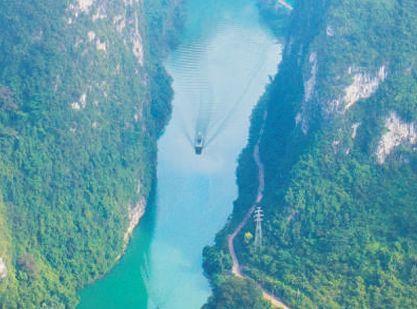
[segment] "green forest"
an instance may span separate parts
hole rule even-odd
[[[232,218],[216,238],[216,244],[204,250],[206,274],[210,277],[214,292],[209,304],[215,303],[219,309],[225,301],[218,289],[234,290],[234,299],[249,292],[245,289],[233,289],[233,283],[228,283],[231,264],[226,239],[255,200],[257,170],[251,154],[264,124],[264,133],[260,138],[261,158],[265,166],[265,193],[261,205],[264,211],[262,250],[255,250],[253,239],[244,237],[246,232],[254,233],[253,219],[239,235],[235,245],[246,275],[262,285],[266,290],[281,298],[287,305],[297,308],[417,308],[417,189],[417,154],[413,145],[406,141],[395,147],[383,163],[378,162],[377,151],[383,137],[389,130],[386,126],[387,119],[394,113],[405,123],[417,123],[417,52],[417,2],[409,0],[349,0],[327,1],[297,1],[288,29],[284,57],[277,74],[253,113],[251,137],[240,158],[238,172],[239,197],[235,203]],[[373,76],[383,65],[387,73],[372,95],[360,99],[347,110],[331,105],[334,99],[343,98],[343,92],[356,78],[349,72],[359,72]],[[305,96],[314,61],[315,54],[317,70],[312,99],[306,101]],[[269,115],[263,125],[261,110]],[[305,127],[297,121],[297,115],[302,115]]]
[[[263,296],[263,290],[279,298],[291,308],[417,308],[417,2],[413,0],[319,0],[287,1],[295,8],[290,11],[274,0],[257,0],[261,19],[283,45],[283,59],[252,114],[248,143],[241,153],[237,170],[238,197],[233,206],[233,212],[223,229],[216,235],[214,244],[203,250],[203,268],[213,290],[203,309],[271,308]],[[177,45],[184,17],[181,0],[110,1],[66,1],[40,0],[2,2],[0,9],[0,308],[75,308],[78,302],[77,290],[103,276],[115,265],[125,249],[130,210],[140,201],[148,199],[155,185],[157,141],[171,115],[172,81],[162,64],[167,52]],[[258,187],[258,169],[253,153],[258,143],[265,173],[265,187],[260,205],[264,213],[262,247],[254,246],[255,224],[251,218],[237,236],[234,244],[245,278],[232,277],[228,238],[255,203]]]
[[[147,198],[152,187],[155,170],[156,141],[170,115],[171,82],[160,62],[166,51],[177,42],[176,32],[181,23],[181,15],[178,9],[179,1],[146,1],[127,7],[121,2],[104,1],[85,9],[64,1],[43,0],[4,2],[0,5],[0,134],[0,254],[7,267],[7,275],[0,283],[0,308],[75,307],[77,300],[76,291],[84,285],[102,276],[113,266],[125,247],[124,234],[127,228],[129,208],[133,206],[142,198]],[[135,18],[139,19],[144,60],[141,65],[133,51],[133,39],[138,40],[135,28],[116,28],[114,18],[120,12],[128,22],[128,26],[133,27]],[[107,10],[105,18],[93,17],[101,10]]]

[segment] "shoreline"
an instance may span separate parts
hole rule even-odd
[[[141,220],[145,214],[147,204],[147,200],[145,197],[141,197],[134,207],[130,207],[128,216],[129,220],[129,223],[123,237],[123,245],[121,253],[117,256],[115,260],[115,264],[112,268],[116,265],[125,254],[128,247],[130,241],[135,230],[140,224]],[[98,278],[95,282],[102,278]]]

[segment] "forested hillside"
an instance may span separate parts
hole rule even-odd
[[[105,274],[121,254],[131,230],[139,218],[151,189],[155,170],[156,141],[169,117],[171,95],[170,80],[160,64],[166,50],[176,42],[175,32],[181,21],[178,6],[180,1],[127,1],[87,0],[69,1],[43,0],[39,1],[8,1],[0,4],[0,281],[0,308],[74,307],[77,301],[76,290],[85,284]]]
[[[253,116],[250,141],[241,157],[238,171],[239,197],[235,204],[232,219],[217,237],[215,246],[205,250],[205,266],[216,292],[208,305],[214,308],[223,308],[224,298],[217,297],[219,289],[229,290],[229,298],[239,299],[240,292],[235,289],[227,278],[230,265],[226,237],[240,221],[254,201],[257,187],[256,168],[252,155],[254,146],[259,135],[261,158],[265,166],[265,193],[261,204],[264,213],[262,250],[255,250],[253,239],[254,229],[253,221],[248,224],[237,238],[237,251],[245,273],[293,308],[417,308],[417,136],[417,2],[410,0],[322,0],[317,1],[297,1],[291,19],[284,56],[277,75],[268,88]],[[263,123],[264,111],[267,119]]]

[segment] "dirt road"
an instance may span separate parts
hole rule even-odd
[[[264,185],[264,167],[262,162],[260,158],[259,149],[259,140],[255,147],[254,152],[254,159],[258,169],[258,187],[256,201],[246,213],[243,219],[233,232],[228,237],[228,246],[230,254],[232,258],[232,274],[240,278],[246,278],[244,274],[242,273],[240,264],[235,251],[234,242],[235,237],[238,235],[251,217],[256,207],[261,201],[263,197]],[[259,285],[262,290],[264,299],[270,302],[274,308],[288,308],[283,302],[273,295],[267,292]],[[261,129],[261,134],[263,131]]]

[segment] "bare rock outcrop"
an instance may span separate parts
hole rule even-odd
[[[407,123],[401,120],[398,115],[393,111],[386,120],[385,123],[385,127],[387,131],[382,137],[378,144],[376,152],[377,161],[379,164],[383,164],[387,158],[395,148],[403,144],[409,144],[413,145],[417,143],[417,125],[414,123]]]
[[[344,103],[345,101],[345,108],[346,110],[353,106],[358,100],[365,99],[371,97],[379,87],[380,83],[386,79],[387,73],[385,65],[382,65],[374,77],[370,73],[359,72],[353,75],[353,82],[345,90]],[[349,68],[349,73],[351,73],[353,69]]]
[[[135,206],[129,209],[129,216],[128,214],[129,220],[129,224],[127,229],[124,235],[124,242],[126,246],[135,228],[139,223],[140,220],[144,214],[146,206],[146,200],[147,199],[143,198],[139,200],[139,201]]]
[[[1,256],[0,258],[0,281],[1,281],[7,277],[7,266],[6,266],[5,262]]]

